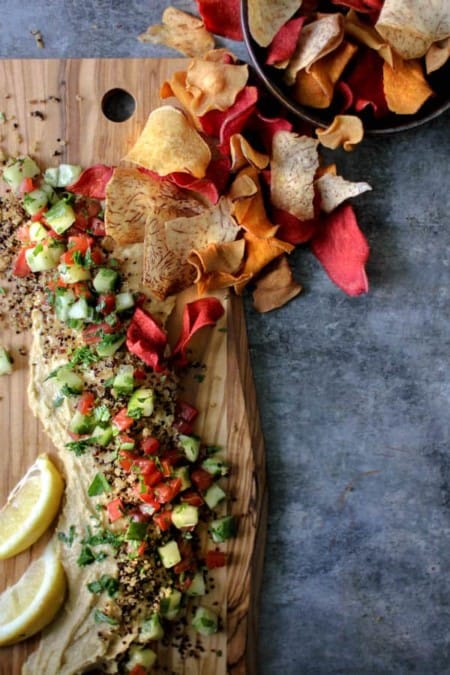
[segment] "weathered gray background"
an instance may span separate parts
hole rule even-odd
[[[349,179],[368,180],[374,189],[356,201],[357,215],[373,249],[368,269],[371,287],[369,295],[351,300],[334,287],[306,249],[292,254],[296,276],[306,291],[281,311],[258,316],[246,299],[249,341],[267,451],[270,504],[266,562],[260,613],[259,672],[263,675],[357,675],[418,673],[424,675],[450,674],[450,537],[449,378],[450,184],[449,179],[450,117],[450,112],[419,129],[388,138],[368,139],[350,155],[335,153],[340,172]],[[149,24],[158,22],[166,2],[159,0],[42,0],[0,1],[0,57],[177,56],[172,50],[143,45],[135,39]],[[40,51],[29,31],[41,29],[46,47]],[[195,12],[195,3],[188,0],[172,4]],[[239,56],[246,56],[242,44],[230,43]]]

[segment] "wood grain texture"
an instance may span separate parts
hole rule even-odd
[[[186,396],[202,410],[196,429],[208,442],[222,444],[233,467],[228,487],[232,498],[230,509],[239,516],[239,536],[228,545],[230,566],[217,571],[212,598],[221,609],[225,631],[208,643],[202,660],[186,659],[181,661],[174,650],[161,650],[161,664],[187,675],[236,674],[255,673],[257,602],[263,563],[266,502],[264,451],[248,354],[244,313],[240,299],[222,294],[221,298],[226,308],[225,331],[206,329],[192,347],[205,367],[206,378],[200,384],[193,376],[185,382]],[[175,70],[182,70],[187,63],[182,59],[160,60],[134,59],[95,59],[91,60],[8,60],[0,63],[0,110],[6,114],[6,123],[0,127],[0,147],[10,155],[31,153],[44,168],[65,161],[87,166],[98,162],[117,164],[137,137],[151,109],[160,104],[159,89],[162,82]],[[0,474],[0,503],[4,500],[39,452],[54,450],[28,408],[26,397],[28,335],[16,335],[9,327],[1,329],[0,342],[10,348],[15,360],[14,375],[0,379],[0,420],[3,443],[3,470]],[[106,93],[115,88],[127,90],[136,100],[136,109],[131,118],[121,123],[109,121],[102,112],[102,101]],[[32,559],[44,548],[45,537],[29,550],[9,561],[0,561],[0,590],[17,580]],[[36,638],[14,647],[0,649],[0,675],[16,675],[28,653],[36,646]],[[190,290],[178,301],[178,310],[192,294]],[[175,316],[171,330],[177,332],[177,320]]]

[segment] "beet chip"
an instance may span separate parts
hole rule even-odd
[[[338,5],[342,5],[361,13],[371,14],[380,12],[383,5],[384,0],[331,0],[333,4]]]
[[[220,301],[214,297],[206,297],[186,304],[183,311],[182,326],[181,333],[177,343],[173,350],[173,356],[178,366],[184,366],[188,362],[186,354],[187,345],[195,333],[202,328],[206,326],[212,326],[221,318],[225,311]]]
[[[126,345],[129,351],[137,356],[148,365],[152,367],[156,372],[160,372],[164,369],[161,364],[167,343],[167,335],[161,328],[151,315],[140,308],[136,308],[130,324],[127,330],[126,341]]]
[[[273,222],[279,225],[277,232],[277,237],[282,240],[294,245],[302,244],[308,242],[315,235],[318,230],[320,219],[316,218],[302,221],[292,214],[282,209],[273,208],[271,215]]]
[[[354,67],[346,79],[346,83],[350,89],[353,95],[353,107],[356,112],[361,112],[368,106],[372,108],[374,117],[379,118],[384,116],[389,113],[383,89],[383,61],[374,49],[362,48],[354,62]]]
[[[225,111],[213,110],[198,118],[204,132],[209,135],[218,138],[220,143],[218,150],[224,154],[229,154],[229,141],[232,135],[241,132],[249,118],[255,110],[258,94],[257,88],[253,86],[246,86],[238,95],[234,104]]]
[[[67,186],[67,190],[76,194],[97,199],[105,199],[105,194],[106,186],[113,174],[114,168],[103,164],[96,164],[84,170],[75,182]]]
[[[269,118],[257,111],[251,122],[251,128],[257,135],[261,141],[266,152],[270,155],[272,151],[272,144],[274,135],[279,131],[292,131],[293,125],[285,117],[279,117]]]
[[[203,20],[206,28],[211,32],[226,38],[239,41],[243,40],[243,36],[240,19],[240,0],[197,0],[197,5],[199,13]]]
[[[356,296],[368,292],[368,281],[365,268],[369,253],[369,247],[365,237],[359,228],[353,209],[350,205],[343,205],[323,218],[323,224],[321,228],[311,241],[311,249],[323,266],[330,279],[349,296]]]
[[[297,18],[292,19],[282,26],[274,38],[267,51],[266,63],[269,65],[275,64],[289,60],[293,54],[295,50],[302,27],[306,19],[305,15]]]

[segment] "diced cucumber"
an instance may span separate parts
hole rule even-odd
[[[111,426],[104,428],[99,425],[94,427],[91,436],[92,440],[97,444],[101,445],[103,447],[107,446],[113,438],[113,430]]]
[[[81,394],[85,385],[83,378],[72,370],[69,366],[64,366],[59,368],[54,379],[62,391],[64,389],[67,393],[75,395],[77,394]]]
[[[203,572],[199,571],[195,573],[195,574],[188,588],[187,587],[186,593],[189,597],[193,597],[202,596],[206,594],[206,587]]]
[[[167,569],[173,567],[181,561],[181,556],[177,542],[171,539],[167,544],[158,548],[158,552],[160,556],[163,566]]]
[[[209,608],[199,606],[196,611],[192,619],[192,626],[199,634],[206,636],[217,633],[218,629],[218,617],[216,613]]]
[[[23,200],[23,206],[25,211],[31,216],[35,215],[39,211],[48,204],[48,197],[45,191],[39,188],[29,192],[24,195]]]
[[[154,408],[154,393],[153,389],[147,388],[138,388],[132,395],[128,403],[127,414],[131,417],[139,419],[141,417],[148,417],[152,415]]]
[[[93,308],[89,306],[89,305],[85,297],[80,297],[75,303],[71,305],[68,311],[68,319],[81,319],[85,321],[92,320],[93,316]]]
[[[174,620],[178,617],[181,607],[182,593],[177,589],[171,588],[167,588],[163,590],[163,595],[160,601],[160,611],[162,617],[168,620]]]
[[[212,540],[216,543],[221,543],[235,536],[237,531],[237,523],[235,517],[230,515],[214,520],[210,523],[209,530]]]
[[[164,632],[163,628],[161,624],[160,617],[158,613],[154,613],[142,623],[139,630],[139,640],[143,642],[148,642],[154,640],[160,640],[164,636]]]
[[[173,469],[173,477],[181,479],[182,482],[180,491],[184,491],[192,485],[190,478],[189,467],[187,466],[181,466]]]
[[[134,298],[132,292],[125,291],[120,293],[116,294],[116,299],[115,312],[120,313],[134,307],[135,303]]]
[[[62,281],[65,283],[70,284],[78,283],[80,281],[89,280],[91,275],[90,270],[76,263],[70,265],[63,263],[58,266],[58,271]]]
[[[54,204],[46,213],[45,218],[46,222],[51,226],[53,230],[59,234],[63,233],[76,221],[76,215],[71,205],[62,199]]]
[[[50,270],[57,267],[62,253],[64,252],[64,247],[61,245],[55,245],[54,240],[51,240],[51,243],[45,242],[39,242],[34,248],[26,250],[25,255],[26,261],[32,272],[38,272]]]
[[[199,517],[198,507],[191,505],[187,503],[183,503],[175,506],[172,511],[172,524],[179,529],[193,527],[197,525]]]
[[[55,310],[57,318],[61,321],[65,322],[68,318],[68,313],[71,306],[75,301],[75,295],[71,290],[67,289],[61,289],[56,293],[55,304]]]
[[[194,436],[190,436],[181,434],[179,436],[179,441],[186,457],[190,462],[194,462],[198,459],[200,447],[200,439]]]
[[[95,420],[93,416],[89,414],[84,415],[76,409],[69,426],[70,431],[74,433],[79,435],[83,435],[90,434],[93,430],[95,426]]]
[[[121,365],[113,381],[113,387],[114,391],[118,394],[130,394],[133,392],[135,384],[134,377],[134,367],[131,365]]]
[[[114,291],[117,285],[119,278],[119,273],[115,270],[108,268],[99,268],[93,280],[93,285],[95,289],[98,293],[108,293]]]
[[[59,198],[57,194],[51,186],[45,182],[41,183],[40,188],[42,190],[46,193],[48,203],[53,204],[57,202]]]
[[[131,671],[139,665],[147,671],[155,665],[157,659],[157,655],[151,648],[142,648],[136,645],[132,645],[129,650],[129,657],[125,665],[127,670]]]
[[[39,222],[32,222],[29,227],[29,235],[31,242],[39,242],[45,240],[49,235],[48,230]]]
[[[24,156],[16,159],[3,170],[3,178],[10,186],[13,190],[17,190],[20,186],[24,178],[32,178],[40,174],[40,170],[36,163],[29,156]]]
[[[131,450],[135,448],[135,443],[134,439],[125,440],[121,439],[120,434],[118,437],[118,446],[119,450]]]
[[[4,347],[0,347],[0,376],[4,375],[8,375],[12,373],[13,369],[12,360],[8,352]]]
[[[229,466],[227,462],[217,455],[213,457],[208,457],[203,461],[201,465],[203,469],[204,469],[216,477],[221,477],[227,475],[229,472]]]
[[[44,174],[44,181],[49,185],[53,187],[65,187],[75,181],[80,175],[82,170],[81,166],[68,164],[61,164],[57,167],[51,167],[47,169]]]
[[[209,508],[212,510],[222,501],[226,498],[226,494],[222,488],[216,483],[214,483],[209,487],[204,495],[204,499]]]
[[[126,340],[126,336],[121,333],[115,334],[110,334],[104,337],[100,342],[96,344],[96,350],[97,354],[101,357],[105,357],[112,356],[121,346]],[[112,338],[116,338],[113,340]]]

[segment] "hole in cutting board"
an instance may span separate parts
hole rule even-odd
[[[122,122],[127,120],[134,114],[136,107],[136,102],[133,96],[125,90],[120,88],[114,88],[104,94],[101,104],[102,111],[106,118],[114,122]]]

